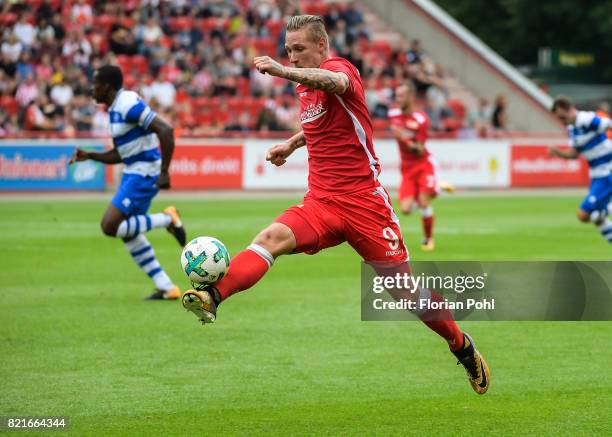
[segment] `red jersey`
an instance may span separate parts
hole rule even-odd
[[[411,141],[425,143],[428,136],[429,120],[427,114],[421,111],[414,111],[408,114],[404,114],[400,108],[391,108],[388,113],[392,125],[397,126],[403,129],[406,137]],[[402,140],[398,140],[398,144],[400,151],[402,163],[402,170],[417,162],[421,162],[429,157],[430,154],[426,147],[422,155],[418,155],[407,148],[407,142]]]
[[[319,90],[311,89],[299,83],[296,89],[301,105],[300,119],[307,145],[309,168],[309,193],[318,198],[334,195],[351,193],[380,186],[377,180],[380,171],[380,167],[374,151],[372,139],[372,126],[365,100],[363,85],[358,71],[347,59],[335,57],[325,60],[319,68],[326,70],[345,73],[349,79],[349,86],[342,96]]]

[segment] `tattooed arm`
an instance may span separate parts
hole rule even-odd
[[[342,72],[333,72],[328,70],[315,68],[286,68],[285,71],[284,78],[300,83],[312,89],[319,89],[327,92],[341,95],[349,88],[349,80],[346,74]]]
[[[344,72],[335,72],[323,69],[315,68],[296,68],[286,67],[269,57],[264,56],[254,58],[255,65],[259,72],[264,73],[283,78],[300,83],[312,89],[318,89],[327,92],[342,95],[350,86],[348,77]]]

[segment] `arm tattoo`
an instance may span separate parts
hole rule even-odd
[[[303,146],[306,144],[306,140],[303,131],[302,131],[299,136],[296,140],[295,145],[296,143],[296,148],[298,148]]]
[[[327,92],[339,94],[343,93],[348,88],[349,84],[347,77],[343,74],[338,73],[327,70],[316,68],[287,68],[287,72],[285,78],[302,84],[312,89],[319,89]]]
[[[303,131],[300,131],[289,139],[289,142],[292,146],[294,150],[303,146],[307,144],[306,143],[305,137]]]

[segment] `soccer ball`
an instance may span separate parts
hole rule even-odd
[[[194,284],[211,284],[221,279],[228,271],[230,260],[229,254],[226,248],[222,242],[212,237],[202,236],[192,240],[186,245],[181,254],[181,265],[185,273]]]

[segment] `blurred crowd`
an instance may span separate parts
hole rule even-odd
[[[488,108],[476,108],[468,114],[461,101],[449,99],[444,68],[430,59],[417,39],[392,48],[387,42],[374,40],[365,24],[364,15],[357,4],[347,0],[338,4],[304,0],[137,0],[115,1],[79,0],[74,1],[32,0],[21,3],[3,1],[0,12],[0,136],[12,135],[22,131],[56,131],[68,136],[78,134],[106,135],[108,118],[103,108],[93,103],[90,94],[93,72],[101,65],[112,63],[122,67],[125,87],[139,92],[150,105],[184,134],[196,135],[217,134],[226,131],[291,131],[298,127],[298,109],[293,86],[287,81],[258,73],[253,67],[252,57],[266,54],[287,63],[284,47],[284,26],[289,16],[310,13],[324,16],[329,35],[332,54],[348,58],[361,72],[366,88],[366,98],[376,129],[383,130],[388,126],[387,112],[393,101],[395,87],[403,81],[412,80],[416,86],[420,104],[430,116],[433,130],[454,131],[493,117]]]

